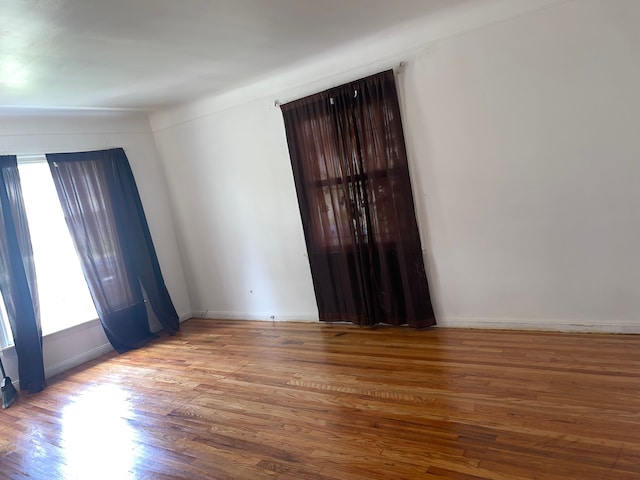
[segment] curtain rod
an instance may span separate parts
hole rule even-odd
[[[394,73],[398,75],[404,72],[407,63],[406,61],[402,61],[394,68],[393,69]],[[274,102],[274,106],[278,108],[284,103],[288,103],[286,102],[282,102],[278,99],[277,98]]]

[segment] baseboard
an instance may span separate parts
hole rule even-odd
[[[317,313],[291,314],[282,315],[278,314],[255,314],[219,311],[207,310],[193,311],[190,318],[205,318],[212,319],[235,320],[271,321],[292,322],[318,322],[318,318]]]
[[[609,333],[636,334],[640,333],[640,321],[625,320],[621,321],[611,321],[604,323],[598,323],[589,320],[533,319],[495,318],[463,317],[446,317],[437,319],[439,327],[446,328],[502,329],[574,332]]]
[[[113,347],[109,344],[104,344],[75,356],[53,365],[47,366],[45,369],[45,377],[48,378],[56,375],[74,367],[96,358],[108,352],[113,351]]]
[[[605,323],[586,320],[546,319],[530,319],[475,317],[437,317],[437,326],[443,328],[501,329],[570,332],[640,334],[640,320],[636,321],[631,320],[611,321]],[[279,321],[318,322],[317,314],[281,315],[262,315],[206,310],[192,312],[189,318],[200,318],[234,320]]]

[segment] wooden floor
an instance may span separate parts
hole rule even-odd
[[[148,347],[122,355],[110,354],[50,380],[48,389],[37,395],[21,394],[16,404],[0,412],[0,478],[116,480],[131,479],[397,479],[508,479],[607,480],[640,479],[640,336],[548,333],[446,329],[415,330],[298,323],[235,322],[193,319],[183,324],[180,335],[158,339]]]

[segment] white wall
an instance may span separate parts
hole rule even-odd
[[[190,317],[191,308],[180,258],[164,173],[157,159],[153,137],[147,115],[139,113],[78,111],[72,112],[2,110],[0,114],[0,154],[14,154],[21,155],[94,150],[123,146],[131,164],[141,197],[166,284],[178,313],[182,319]],[[94,321],[45,337],[43,342],[46,376],[53,375],[112,349],[111,348],[98,321]],[[13,347],[4,351],[8,374],[17,381],[17,369]]]
[[[439,325],[640,332],[639,180],[640,176],[640,97],[636,91],[640,81],[640,2],[633,0],[576,0],[555,2],[482,2],[483,9],[458,11],[398,27],[227,94],[158,113],[151,117],[158,153],[165,168],[180,234],[181,252],[193,308],[213,316],[233,318],[318,318],[281,117],[272,101],[296,98],[407,61],[406,71],[398,76],[418,218]]]
[[[418,173],[415,187],[424,200],[418,209],[433,257],[431,272],[439,308],[445,324],[519,325],[640,332],[640,217],[636,209],[640,202],[640,138],[636,132],[640,123],[640,97],[636,88],[640,83],[640,2],[617,0],[571,2],[429,45],[416,59],[404,80],[406,114],[410,148]]]
[[[279,319],[318,319],[293,181],[280,119],[280,112],[271,102],[238,106],[220,115],[213,115],[159,132],[155,139],[164,161],[175,211],[190,298],[195,311],[209,311],[208,316],[228,318],[268,318],[273,315]]]

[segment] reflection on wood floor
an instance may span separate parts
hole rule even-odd
[[[225,321],[194,319],[184,323],[177,337],[162,337],[145,348],[122,355],[109,354],[50,380],[48,389],[38,395],[21,394],[16,404],[0,412],[0,478],[23,479],[298,479],[456,479],[460,480],[551,479],[640,479],[640,336],[442,329],[364,328],[346,325]]]

